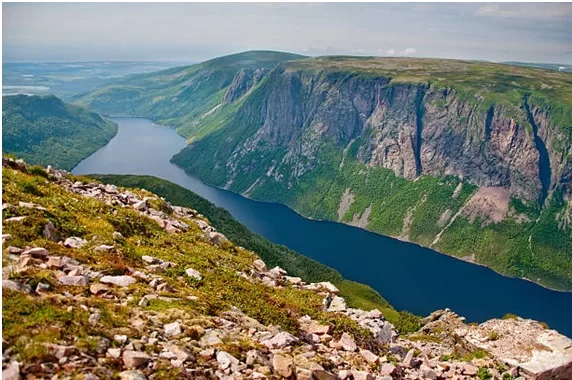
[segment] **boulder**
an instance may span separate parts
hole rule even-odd
[[[112,251],[115,247],[112,245],[100,245],[94,248],[96,249],[93,249],[97,252],[108,252]]]
[[[87,240],[77,237],[68,237],[64,242],[64,246],[68,248],[73,248],[77,249],[83,247],[86,243],[87,245]]]
[[[354,370],[352,371],[353,379],[356,380],[374,380],[375,378],[373,375],[366,371],[362,371]]]
[[[421,364],[420,369],[420,373],[422,378],[424,379],[431,380],[435,380],[438,378],[437,374],[433,369],[428,366],[424,364]]]
[[[150,360],[150,356],[144,352],[135,351],[131,350],[127,350],[123,352],[123,363],[126,368],[138,368],[143,366],[147,364]]]
[[[275,372],[279,375],[285,378],[289,378],[292,374],[293,370],[293,362],[292,358],[284,356],[279,354],[274,354],[272,361],[272,366]]]
[[[168,324],[164,325],[165,336],[170,337],[177,335],[182,333],[182,329],[180,323],[176,321],[175,322]]]
[[[29,293],[31,292],[31,288],[30,286],[26,284],[22,284],[16,281],[10,280],[2,280],[2,288],[4,289],[8,289],[16,291],[24,292],[25,293]]]
[[[155,257],[144,255],[141,258],[145,263],[150,264],[160,264],[162,260],[159,259]]]
[[[356,350],[357,346],[354,340],[348,333],[344,332],[341,337],[338,343],[339,346],[346,351],[352,352]]]
[[[397,367],[392,364],[384,364],[381,368],[381,375],[391,375],[395,373],[396,373]]]
[[[18,380],[21,378],[20,373],[20,365],[17,361],[12,361],[2,372],[2,376],[0,377],[4,380]]]
[[[185,271],[186,275],[197,280],[201,280],[202,278],[201,273],[196,270],[192,268],[187,268]]]
[[[286,332],[281,332],[269,339],[262,341],[262,344],[271,349],[277,349],[285,347],[293,343],[298,341],[298,339],[290,334]]]
[[[68,276],[63,276],[58,278],[58,280],[61,284],[69,286],[87,286],[89,282],[89,280],[87,276],[79,275],[66,275]]]
[[[339,377],[327,371],[322,368],[314,368],[312,372],[313,377],[317,380],[337,380],[338,378]]]
[[[224,370],[230,367],[236,367],[240,363],[239,360],[234,357],[228,353],[224,351],[219,351],[216,356],[216,359],[219,365],[220,369]]]
[[[128,370],[130,371],[124,371],[120,373],[119,374],[120,380],[146,380],[147,378],[142,372],[138,371]]]
[[[100,278],[100,282],[106,284],[110,284],[122,287],[127,287],[135,283],[137,281],[134,277],[126,275],[122,275],[118,276],[104,276]]]
[[[22,253],[22,255],[28,255],[34,258],[40,259],[44,259],[48,257],[49,253],[47,249],[39,247],[35,247],[37,248],[32,248],[27,250]]]
[[[338,296],[334,296],[327,309],[328,312],[342,312],[347,310],[346,302],[345,302],[344,298]]]
[[[370,363],[375,364],[379,362],[379,356],[376,355],[370,351],[366,349],[362,349],[361,348],[360,353],[364,359]]]
[[[254,266],[257,271],[262,272],[262,273],[267,272],[267,267],[263,260],[259,259],[258,259],[253,262],[253,264]]]

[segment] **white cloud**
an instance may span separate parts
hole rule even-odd
[[[406,56],[413,55],[416,53],[416,49],[414,48],[407,48],[401,52],[400,51],[400,55],[402,55]]]
[[[387,50],[387,55],[388,55],[392,56],[396,54],[396,50],[394,49],[391,49]]]
[[[515,3],[511,4],[489,4],[483,5],[477,8],[474,13],[477,16],[526,19],[535,20],[546,20],[562,18],[566,18],[572,16],[572,4],[520,4]]]

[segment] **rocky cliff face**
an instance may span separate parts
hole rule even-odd
[[[571,145],[551,122],[548,112],[523,100],[521,110],[500,104],[489,105],[477,99],[470,100],[460,97],[454,89],[432,87],[428,85],[393,84],[388,77],[370,78],[352,74],[303,72],[288,70],[274,70],[267,84],[258,90],[259,101],[247,102],[239,113],[246,115],[259,113],[260,127],[237,142],[227,163],[232,169],[230,176],[254,164],[241,158],[255,151],[287,150],[285,162],[306,162],[309,167],[290,173],[288,168],[279,174],[286,178],[301,175],[313,165],[313,159],[322,142],[327,139],[342,149],[356,139],[357,158],[366,164],[392,169],[398,176],[410,179],[423,175],[442,176],[453,175],[479,186],[506,188],[515,197],[529,201],[543,200],[554,186],[569,187],[562,174],[567,173],[565,153],[553,148],[553,141]],[[273,173],[279,173],[281,168],[274,168]]]
[[[3,306],[3,379],[10,380],[30,377],[79,376],[85,379],[113,378],[130,379],[162,378],[217,379],[257,379],[274,378],[318,380],[464,379],[493,378],[553,379],[569,377],[572,364],[572,341],[534,321],[520,319],[494,320],[478,325],[466,325],[463,318],[448,310],[435,312],[423,320],[422,329],[402,337],[378,310],[350,309],[333,283],[307,283],[278,267],[270,269],[254,253],[233,245],[193,209],[174,206],[146,191],[99,184],[50,167],[46,171],[3,157],[3,266],[2,270]]]
[[[555,244],[544,238],[549,229],[540,226],[532,230],[536,219],[551,227],[568,225],[553,214],[539,219],[539,212],[553,205],[562,216],[570,197],[571,137],[560,121],[554,121],[558,113],[553,106],[527,94],[506,97],[481,95],[458,86],[437,84],[429,80],[395,80],[392,76],[347,69],[300,68],[298,63],[280,65],[254,88],[233,114],[217,125],[215,132],[192,144],[173,158],[175,162],[207,182],[262,200],[282,202],[311,217],[338,220],[436,248],[442,251],[490,265],[500,272],[528,278],[545,279],[552,276],[553,268],[564,268],[558,279],[549,279],[550,286],[570,288],[572,284],[572,268],[569,264],[570,243],[562,241]],[[501,233],[490,231],[495,236],[502,236],[513,227],[521,235],[511,248],[505,245],[499,253],[497,241],[485,241],[484,245],[464,246],[458,236],[477,233],[472,227],[477,222],[480,230],[507,222]],[[556,266],[554,262],[532,263],[542,257],[552,260],[555,251],[561,258]],[[390,170],[396,177],[416,184],[407,185],[382,171]],[[398,211],[387,211],[390,204],[399,205]],[[564,236],[570,236],[571,230],[567,227],[563,231]],[[476,187],[484,188],[483,192],[476,193]]]

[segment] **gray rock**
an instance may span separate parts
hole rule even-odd
[[[107,284],[111,284],[122,287],[127,287],[135,283],[137,281],[134,277],[126,275],[121,275],[119,276],[104,276],[100,278],[100,282],[103,283]]]
[[[257,271],[262,272],[262,273],[267,272],[267,267],[263,260],[259,259],[258,259],[253,262],[253,264],[254,266]]]
[[[12,361],[2,372],[2,376],[1,376],[3,380],[18,380],[21,378],[20,373],[20,365],[17,361]]]
[[[174,336],[182,333],[182,329],[180,324],[178,323],[180,322],[175,321],[175,322],[168,324],[167,323],[164,327],[165,335],[168,337]]]
[[[88,323],[92,326],[96,326],[100,319],[101,319],[101,314],[98,312],[94,312],[96,313],[91,314],[88,320]]]
[[[354,340],[348,333],[344,332],[341,337],[338,343],[345,351],[354,352],[357,348],[357,346]]]
[[[184,362],[188,360],[191,356],[188,352],[176,345],[171,345],[166,348],[171,352],[171,353],[175,355],[176,358],[182,362]]]
[[[145,380],[147,379],[145,375],[142,372],[138,371],[131,370],[129,371],[124,371],[119,374],[120,380]]]
[[[109,348],[106,353],[106,356],[111,358],[118,359],[121,355],[121,349],[119,348]]]
[[[127,343],[128,339],[127,335],[116,334],[113,338],[115,342],[120,343],[118,344],[123,344]]]
[[[262,341],[262,344],[271,349],[277,349],[285,347],[293,343],[298,341],[298,339],[290,334],[286,332],[282,332],[269,339]]]
[[[11,280],[2,280],[2,288],[4,289],[8,289],[16,291],[18,291],[26,293],[30,293],[32,288],[28,285],[19,283],[19,282]]]
[[[221,246],[223,242],[227,240],[225,236],[222,233],[212,231],[208,233],[208,238],[211,243]]]
[[[115,247],[112,245],[99,245],[101,246],[97,246],[94,250],[97,252],[107,252],[112,251]]]
[[[353,379],[356,380],[373,380],[375,379],[373,375],[366,371],[360,371],[354,370],[352,371]]]
[[[391,375],[395,373],[397,369],[397,367],[392,364],[384,364],[381,368],[381,375],[387,376],[385,375]]]
[[[148,206],[147,207],[147,202],[144,200],[137,202],[133,205],[133,208],[139,211],[144,211],[146,210]]]
[[[145,255],[140,258],[146,263],[149,264],[158,264],[162,261],[161,260],[155,257]]]
[[[420,372],[423,379],[432,380],[436,380],[438,376],[434,370],[428,366],[424,364],[421,364],[420,368]]]
[[[67,276],[63,276],[59,278],[58,279],[59,282],[64,285],[73,286],[87,286],[89,281],[88,277],[81,275],[76,275],[72,276],[68,275]]]
[[[414,349],[410,349],[407,353],[405,357],[402,362],[402,365],[405,367],[413,367],[414,361],[413,363],[414,357]]]
[[[347,310],[347,306],[345,301],[344,298],[338,296],[334,296],[327,309],[328,312],[342,312]]]
[[[94,284],[93,283],[90,287],[90,291],[91,293],[96,295],[107,292],[109,289],[110,288],[106,285],[98,283]]]
[[[231,355],[224,351],[219,351],[216,356],[216,359],[219,365],[220,369],[224,370],[230,367],[236,367],[240,363],[238,359],[237,359]]]
[[[123,360],[125,368],[138,368],[143,366],[147,364],[150,359],[150,356],[144,352],[135,351],[131,350],[127,350],[123,352]]]
[[[279,354],[274,354],[272,361],[272,365],[275,372],[279,375],[285,378],[289,378],[292,374],[293,368],[293,362],[292,358],[284,356]]]
[[[192,268],[189,268],[185,270],[186,275],[197,280],[201,280],[202,278],[201,273],[196,270]]]
[[[121,240],[125,238],[123,236],[120,232],[114,231],[112,235],[112,238],[115,240]]]
[[[49,253],[47,249],[40,247],[36,247],[27,250],[22,253],[22,255],[29,255],[34,258],[43,259],[47,258],[49,255]]]
[[[370,351],[366,349],[362,349],[361,351],[360,349],[360,353],[364,359],[370,363],[374,364],[378,362],[379,360],[379,356],[376,355]]]
[[[87,245],[87,240],[77,237],[68,237],[64,242],[64,246],[69,248],[73,248],[77,249],[83,247],[86,243]]]
[[[317,380],[338,380],[337,376],[331,373],[320,367],[321,368],[314,368],[312,371],[313,377]]]

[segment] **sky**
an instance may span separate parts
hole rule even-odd
[[[121,61],[129,60],[198,61],[246,50],[278,50],[310,55],[354,55],[432,57],[505,61],[549,62],[572,64],[572,3],[288,3],[2,3],[3,62],[26,61]]]

